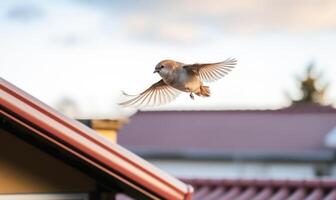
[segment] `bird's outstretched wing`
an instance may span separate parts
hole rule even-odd
[[[233,58],[229,58],[222,62],[215,63],[201,64],[196,64],[188,65],[184,66],[184,68],[195,73],[199,76],[202,81],[209,82],[215,81],[223,77],[228,74],[231,70],[236,65],[237,61],[237,60]]]
[[[139,108],[140,107],[153,106],[165,104],[170,102],[176,98],[180,93],[180,91],[168,85],[161,79],[161,80],[151,86],[143,92],[131,99],[124,102],[118,104],[127,107],[135,107]]]

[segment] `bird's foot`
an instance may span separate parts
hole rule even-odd
[[[190,98],[193,100],[194,100],[194,96],[191,92],[190,94]]]

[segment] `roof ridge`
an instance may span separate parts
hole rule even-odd
[[[165,113],[174,112],[214,112],[212,113],[221,112],[225,112],[230,113],[234,112],[238,113],[243,112],[266,113],[268,112],[271,113],[336,113],[336,108],[335,108],[331,106],[317,106],[313,104],[311,105],[305,105],[301,107],[297,107],[293,106],[278,108],[270,109],[272,108],[260,109],[203,109],[194,109],[174,110],[176,109],[168,110],[141,110],[137,112],[140,113],[156,113],[154,112],[160,113],[167,112]]]

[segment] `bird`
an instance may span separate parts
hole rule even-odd
[[[205,63],[201,64],[197,63],[193,64],[184,64],[184,63],[172,60],[163,60],[156,65],[153,73],[157,73],[163,78],[149,87],[149,88],[137,95],[130,95],[125,92],[122,93],[127,96],[132,98],[128,100],[118,104],[125,107],[134,107],[138,108],[142,107],[155,106],[166,104],[172,101],[182,92],[189,93],[191,99],[195,100],[194,94],[203,97],[210,97],[210,90],[209,86],[204,85],[204,82],[211,82],[219,80],[228,74],[235,66],[238,61],[234,58],[229,58],[221,62],[213,63]]]

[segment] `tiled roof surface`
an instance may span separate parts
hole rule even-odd
[[[332,108],[325,109],[312,108],[308,105],[296,109],[265,111],[140,111],[130,118],[130,122],[122,128],[118,137],[118,143],[134,149],[173,150],[171,151],[186,150],[206,150],[222,152],[238,152],[245,151],[252,152],[256,151],[263,152],[282,152],[293,153],[297,152],[322,151],[327,149],[324,144],[326,134],[336,126],[336,110]],[[308,110],[304,111],[304,107]]]
[[[317,180],[305,181],[294,181],[286,180],[288,181],[270,180],[196,180],[188,179],[190,180],[183,180],[193,185],[195,189],[193,200],[336,200],[336,181],[321,181]]]

